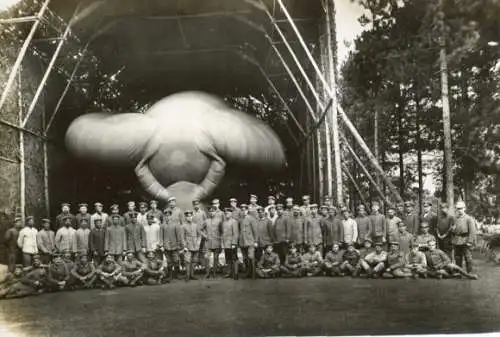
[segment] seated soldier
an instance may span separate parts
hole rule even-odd
[[[428,265],[428,273],[432,276],[440,279],[452,276],[455,277],[459,277],[463,276],[467,278],[477,280],[478,276],[474,274],[470,274],[463,270],[462,268],[451,262],[450,258],[441,250],[437,248],[436,241],[429,241],[428,244],[429,249],[426,253],[426,257]]]
[[[342,263],[340,268],[343,275],[348,274],[354,277],[358,276],[359,272],[360,254],[354,247],[354,243],[350,241],[347,245],[347,249],[344,253],[342,257]]]
[[[340,249],[339,243],[334,243],[331,250],[326,254],[324,262],[324,271],[327,276],[344,276],[343,271],[342,273],[341,267],[343,260],[344,251]]]
[[[57,253],[53,255],[53,258],[48,267],[47,288],[50,291],[59,291],[67,288],[68,283],[70,279],[70,271],[67,266],[67,265],[60,254]]]
[[[82,254],[80,254],[79,261],[75,263],[71,271],[71,274],[73,278],[75,287],[78,288],[83,287],[89,289],[93,288],[95,282],[97,278],[96,269],[93,263],[89,260],[87,252]]]
[[[418,246],[421,251],[425,251],[429,249],[428,244],[429,241],[436,241],[436,240],[435,236],[429,233],[429,223],[425,222],[420,223],[420,228],[421,234],[416,237],[415,242]]]
[[[359,250],[360,260],[356,268],[357,268],[358,273],[361,273],[364,277],[364,270],[361,266],[361,261],[369,254],[375,251],[374,247],[372,245],[372,240],[369,238],[365,238],[364,242],[363,243],[363,247]]]
[[[256,271],[257,275],[261,278],[273,278],[278,276],[280,271],[280,263],[279,256],[273,252],[273,244],[265,244],[265,250],[260,259],[257,266]]]
[[[282,276],[287,277],[303,277],[302,257],[300,253],[298,253],[297,248],[293,243],[289,248],[288,254],[286,255],[284,265],[281,266],[281,270]]]
[[[307,253],[303,254],[302,261],[303,259],[303,266],[306,276],[320,276],[322,273],[323,264],[323,260],[320,252],[316,250],[316,245],[309,245]]]
[[[6,286],[3,290],[0,290],[0,298],[17,298],[42,293],[45,284],[46,276],[46,271],[41,265],[41,261],[39,255],[34,255],[31,268],[23,273],[22,266],[19,264],[19,270],[16,268],[13,274],[4,281]]]
[[[105,259],[97,269],[97,273],[99,281],[102,282],[102,289],[112,289],[116,287],[117,283],[121,282],[125,284],[124,279],[121,273],[122,268],[115,260],[112,254],[106,254]]]
[[[145,264],[144,279],[145,277],[146,284],[151,285],[161,284],[165,277],[164,268],[163,262],[159,260],[156,255],[152,250],[147,253],[147,260]]]
[[[140,284],[143,276],[145,267],[135,256],[134,251],[129,250],[126,254],[125,258],[121,265],[122,267],[122,273],[124,284],[129,286],[134,287],[138,284]]]
[[[415,243],[411,245],[411,249],[406,256],[406,263],[405,268],[409,270],[412,274],[413,279],[418,277],[427,278],[427,262],[425,254],[419,250],[419,246]]]
[[[66,285],[67,290],[68,289],[72,289],[75,287],[76,281],[73,276],[71,272],[73,269],[75,265],[75,263],[72,258],[72,254],[69,250],[65,250],[62,254],[62,257],[65,264],[69,273],[69,279]]]
[[[405,270],[404,265],[405,267],[405,257],[403,253],[399,249],[399,243],[395,241],[390,243],[390,250],[387,256],[387,267],[384,272],[383,275],[384,278],[401,278],[410,277],[413,275],[409,271]]]
[[[18,284],[20,284],[23,276],[23,264],[16,264],[13,272],[8,274],[2,282],[0,282],[0,298],[9,298],[14,297],[17,292],[19,287]]]
[[[385,264],[387,260],[387,253],[383,250],[381,241],[375,244],[375,251],[369,254],[363,259],[360,262],[361,268],[366,272],[369,277],[377,278],[381,276],[381,275],[385,269]]]

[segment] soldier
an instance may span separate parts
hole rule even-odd
[[[56,249],[60,252],[65,251],[69,251],[72,253],[76,253],[77,249],[76,240],[76,233],[75,229],[71,227],[72,217],[68,215],[62,218],[63,226],[60,228],[58,230],[55,237],[55,243]]]
[[[68,289],[72,289],[73,288],[75,284],[75,280],[74,280],[72,275],[71,274],[72,269],[73,269],[75,264],[72,259],[72,255],[74,255],[69,251],[63,251],[62,253],[62,257],[64,264],[65,264],[69,274],[69,279],[66,284],[66,288]],[[74,254],[77,256],[78,258],[78,254]]]
[[[131,222],[126,225],[125,228],[127,247],[128,251],[131,251],[141,262],[145,262],[146,258],[145,256],[146,248],[146,234],[145,227],[137,223],[137,217],[134,213],[130,213]],[[153,213],[148,213],[157,220],[159,218]]]
[[[70,279],[70,272],[67,266],[62,257],[59,253],[53,254],[53,258],[48,267],[47,285],[48,291],[59,291],[64,289],[68,286]],[[66,226],[66,220],[63,225]],[[66,218],[70,220],[71,222],[71,218]]]
[[[455,219],[450,213],[447,203],[440,203],[440,216],[438,224],[437,223],[436,233],[438,240],[439,248],[449,255],[451,255],[452,250],[451,239],[451,229],[453,226]]]
[[[377,278],[381,276],[385,269],[385,264],[387,261],[387,253],[383,249],[381,242],[375,242],[375,251],[367,255],[361,262],[361,267],[370,277]]]
[[[342,240],[345,244],[352,243],[354,244],[357,240],[358,235],[356,222],[350,217],[350,213],[348,209],[344,206],[341,210],[342,215],[343,219],[342,220],[343,240]]]
[[[22,265],[18,265],[15,269],[11,277],[8,278],[5,283],[6,287],[2,290],[0,288],[0,298],[19,298],[35,294],[39,294],[43,292],[44,285],[46,284],[46,270],[41,266],[41,262],[37,254],[33,258],[33,267],[23,274]]]
[[[221,222],[222,222],[224,217],[224,213],[220,208],[220,200],[218,199],[213,199],[212,202],[212,206],[215,210],[215,214],[214,217]]]
[[[177,208],[177,203],[176,198],[172,196],[173,197],[169,197],[167,201],[168,203],[167,209],[170,210],[171,213],[171,217],[172,221],[177,221],[180,223],[182,223],[183,219],[183,215],[181,210],[178,206]]]
[[[71,271],[71,274],[77,288],[79,287],[83,287],[87,289],[90,289],[94,287],[94,284],[97,278],[96,269],[94,265],[88,258],[88,254],[81,254],[79,258],[77,263],[75,263]]]
[[[238,277],[237,272],[238,267],[237,262],[237,252],[236,252],[239,234],[238,223],[233,214],[234,210],[233,208],[225,208],[225,217],[221,227],[221,245],[224,250],[225,260],[228,266],[229,271],[226,276],[226,278],[231,277],[235,279]]]
[[[89,239],[90,235],[89,222],[86,218],[82,218],[80,221],[80,227],[76,230],[75,234],[76,240],[76,246],[77,246],[76,250],[79,255],[88,255],[89,251]]]
[[[371,239],[372,233],[372,222],[370,218],[367,214],[366,211],[365,206],[361,204],[361,205],[358,206],[358,215],[355,220],[357,224],[358,233],[357,244],[360,248],[363,244],[365,239],[367,238]]]
[[[478,276],[474,274],[469,273],[464,270],[459,266],[451,262],[450,258],[442,251],[438,249],[435,241],[429,241],[428,244],[429,250],[425,253],[428,265],[428,270],[431,275],[439,279],[449,277],[451,276],[456,277],[464,276],[469,279],[477,280]]]
[[[148,215],[152,216],[153,219],[155,219],[155,223],[161,224],[157,218],[153,213],[149,213],[148,211],[148,207],[146,202],[139,202],[139,213],[131,212],[129,213],[129,217],[131,218],[133,214],[137,214],[137,222],[139,225],[146,226],[148,222]],[[129,219],[128,223],[132,220],[130,219]]]
[[[395,212],[395,216],[401,219],[402,219],[406,216],[405,207],[404,203],[397,203]]]
[[[414,240],[414,236],[410,233],[407,231],[405,222],[401,221],[398,224],[398,232],[396,236],[395,235],[395,239],[399,244],[400,249],[405,255],[408,251],[409,253],[410,247],[411,245]]]
[[[335,212],[335,208],[324,205],[321,210],[323,217],[321,221],[323,232],[325,251],[330,251],[335,243],[340,244],[343,239],[343,228],[341,220],[337,217]]]
[[[51,256],[55,250],[55,235],[51,228],[51,221],[48,219],[42,219],[42,224],[43,228],[37,233],[37,238],[38,250],[40,254],[40,258],[43,264],[50,264]]]
[[[139,283],[142,278],[144,274],[145,267],[143,265],[139,260],[135,258],[135,255],[133,251],[127,251],[126,256],[124,260],[121,265],[122,270],[121,274],[123,277],[124,284],[129,286],[134,287]],[[159,219],[154,214],[150,214],[157,220]]]
[[[103,261],[105,256],[105,235],[106,231],[103,227],[103,221],[101,217],[95,217],[94,222],[95,228],[91,230],[89,241],[89,249],[93,257],[93,259],[96,265],[100,265]]]
[[[162,211],[158,209],[158,201],[154,200],[152,200],[149,202],[150,208],[148,212],[148,213],[153,215],[157,220],[159,223],[163,223],[164,219],[164,215]]]
[[[332,207],[333,205],[333,201],[331,196],[329,195],[325,195],[323,198],[323,205],[327,206],[328,207]]]
[[[122,277],[121,273],[122,269],[119,263],[116,262],[114,258],[111,254],[106,254],[104,261],[98,267],[96,272],[98,276],[99,281],[103,282],[103,289],[112,289],[116,287],[117,283],[122,282],[126,282],[124,278]]]
[[[26,219],[26,226],[20,230],[17,242],[18,247],[21,249],[23,258],[23,266],[28,267],[32,265],[32,259],[33,255],[38,254],[37,234],[38,232],[36,228],[34,228],[34,217],[29,215]]]
[[[418,234],[419,226],[420,221],[419,220],[418,214],[415,212],[413,204],[409,201],[405,202],[405,209],[406,213],[403,221],[404,221],[405,224],[409,233],[413,234],[414,236]]]
[[[111,226],[112,222],[111,220],[111,216],[118,216],[119,218],[119,225],[123,227],[125,226],[126,222],[125,218],[121,215],[119,213],[119,206],[116,204],[114,204],[110,206],[111,215],[106,217],[106,219],[105,221],[103,216],[102,221],[103,226],[105,229],[110,226]],[[135,207],[135,202],[134,204],[134,209]]]
[[[304,244],[305,234],[305,221],[301,214],[300,208],[298,206],[294,206],[293,209],[292,217],[289,218],[290,229],[289,234],[290,232],[290,241],[296,244],[298,249],[301,254],[306,248]]]
[[[96,213],[92,214],[90,222],[90,228],[92,231],[95,227],[95,219],[99,217],[101,219],[101,223],[104,224],[105,224],[109,221],[107,221],[108,215],[107,213],[103,212],[103,204],[99,202],[95,202],[94,204],[94,208],[95,212]]]
[[[274,224],[274,234],[273,234],[275,246],[275,250],[280,258],[281,265],[285,263],[285,259],[288,253],[288,249],[290,240],[291,228],[290,230],[289,218],[285,215],[284,206],[281,204],[277,204],[277,217]]]
[[[261,257],[257,266],[256,271],[257,275],[261,278],[274,278],[279,276],[280,268],[280,263],[279,258],[277,254],[273,252],[273,248],[272,244],[265,244],[265,250]]]
[[[5,278],[0,284],[0,299],[16,297],[21,284],[21,280],[23,276],[23,264],[14,264],[13,271],[8,273]],[[17,247],[17,241],[16,244]]]
[[[427,278],[427,262],[426,257],[424,253],[420,251],[418,245],[412,243],[411,250],[407,254],[405,259],[406,263],[405,268],[409,270],[413,278],[417,278],[419,277],[423,278]]]
[[[420,250],[427,250],[428,248],[427,243],[430,241],[436,241],[436,239],[434,235],[430,234],[430,232],[429,223],[423,221],[420,225],[420,232],[421,234],[416,237],[415,242],[419,247]]]
[[[287,197],[285,201],[285,210],[284,214],[289,217],[292,217],[293,215],[294,199],[291,197]],[[299,249],[298,246],[297,249]],[[300,212],[300,209],[299,210]]]
[[[270,195],[269,197],[268,195],[268,204],[269,205],[265,206],[264,212],[265,210],[265,214],[269,216],[269,212],[270,208],[275,208],[276,204],[276,198],[274,196]]]
[[[133,214],[137,215],[136,209],[136,205],[134,201],[129,201],[127,204],[127,213],[126,211],[123,215],[123,217],[125,224],[128,224],[130,222],[131,214]],[[138,223],[141,223],[139,220]]]
[[[257,208],[258,215],[256,220],[257,230],[257,238],[258,246],[256,249],[255,255],[256,261],[260,261],[261,257],[264,252],[266,246],[272,244],[274,240],[274,234],[273,227],[272,223],[270,219],[266,217],[265,210],[262,206]]]
[[[21,231],[22,227],[21,218],[16,217],[14,221],[14,225],[6,231],[4,238],[4,242],[6,247],[7,252],[8,264],[8,271],[13,274],[15,269],[16,264],[22,262],[22,250],[18,247],[17,242],[19,235],[20,230]]]
[[[248,275],[255,279],[255,249],[257,245],[258,235],[257,229],[257,225],[254,217],[249,214],[248,208],[249,207],[245,204],[240,205],[243,213],[241,220],[240,218],[239,245],[243,255],[243,262],[245,266],[245,269],[248,273]]]
[[[310,196],[308,195],[304,195],[302,198],[302,204],[300,207],[301,214],[304,218],[308,218],[310,215]]]
[[[322,272],[323,268],[323,260],[320,252],[316,250],[316,246],[312,244],[308,246],[308,252],[302,255],[303,265],[304,271],[306,276],[320,276]]]
[[[75,217],[77,226],[74,228],[76,229],[80,227],[81,226],[81,222],[84,218],[86,220],[88,225],[89,225],[91,220],[91,216],[88,212],[88,204],[86,203],[80,203],[79,206],[79,211],[76,215]]]
[[[179,251],[183,249],[183,240],[182,242],[183,229],[181,228],[181,224],[177,221],[172,221],[170,218],[170,213],[171,212],[167,211],[164,221],[160,229],[161,242],[161,246],[164,252],[167,261],[168,275],[168,279],[171,280],[179,277]]]
[[[70,226],[75,228],[76,224],[76,219],[74,215],[70,213],[70,204],[68,203],[62,203],[61,206],[61,212],[60,214],[56,216],[56,222],[57,228],[55,228],[56,231],[60,228],[64,226],[64,220],[66,217],[70,217]]]
[[[201,226],[207,218],[207,214],[200,208],[200,201],[198,200],[194,200],[192,201],[193,209],[193,221]]]
[[[146,265],[145,263],[144,277],[146,280],[146,284],[151,285],[155,285],[163,283],[165,279],[164,266],[161,260],[160,261],[154,251],[148,251]]]
[[[372,213],[369,217],[371,222],[372,235],[372,239],[375,243],[380,242],[385,243],[387,235],[386,224],[386,220],[384,215],[380,213],[380,204],[376,201],[372,203]]]
[[[311,244],[316,246],[316,250],[323,256],[323,245],[322,226],[321,222],[322,218],[318,213],[318,204],[310,204],[310,216],[306,219],[305,224],[305,236],[306,234],[305,241],[306,245],[311,245]]]
[[[372,245],[373,245],[373,243],[370,238],[369,240],[368,238],[364,240],[363,246],[359,251],[359,255],[360,261],[363,261],[365,258],[367,256],[375,251],[375,250]],[[361,263],[358,263],[357,269],[359,273],[364,272],[364,270],[361,265]]]
[[[343,260],[344,251],[340,249],[339,243],[334,243],[331,250],[327,252],[324,262],[324,271],[326,275],[331,277],[336,276],[344,276],[343,271],[342,273],[341,267]]]
[[[462,267],[463,259],[465,261],[467,273],[471,273],[473,269],[472,251],[476,238],[476,228],[475,221],[469,215],[465,213],[465,203],[462,201],[458,201],[455,206],[456,212],[454,223],[451,229],[451,242],[453,247],[455,262],[461,269]]]
[[[252,194],[251,193],[249,200],[248,210],[248,214],[256,219],[258,217],[258,213],[257,211],[258,207],[261,207],[256,203],[258,202],[258,198],[256,195]]]
[[[351,275],[353,277],[357,277],[359,273],[361,260],[360,257],[360,253],[355,249],[353,241],[346,244],[347,248],[342,257],[343,261],[341,265],[341,269],[342,273]]]
[[[395,215],[396,211],[393,206],[389,206],[387,210],[386,224],[387,232],[387,238],[389,242],[392,242],[397,240],[398,234],[398,223],[402,221],[400,218]]]
[[[232,210],[232,217],[236,220],[238,221],[240,219],[241,215],[241,210],[238,206],[237,208],[237,199],[235,198],[230,198],[230,206]]]
[[[289,248],[285,259],[285,263],[281,267],[282,276],[287,277],[302,277],[304,274],[302,256],[297,250],[297,245],[291,244]]]
[[[433,212],[432,211],[432,202],[426,201],[428,202],[424,202],[423,207],[423,213],[421,217],[421,222],[424,222],[429,224],[429,233],[433,235],[436,233],[437,225],[437,215]]]
[[[186,271],[186,276],[185,278],[186,282],[190,280],[195,280],[193,267],[195,265],[199,250],[202,236],[202,233],[198,225],[192,221],[192,217],[193,213],[190,209],[184,212],[184,216],[186,221],[182,226],[183,232],[182,238]]]
[[[403,278],[410,277],[413,275],[409,271],[405,270],[404,265],[405,267],[405,256],[399,249],[399,242],[390,242],[390,250],[387,256],[387,266],[382,276],[385,278]]]
[[[201,230],[202,236],[206,238],[205,241],[206,255],[204,256],[206,273],[205,278],[209,278],[211,273],[210,268],[209,260],[210,260],[209,254],[211,254],[213,258],[213,271],[212,273],[213,277],[216,277],[216,273],[219,267],[218,263],[219,261],[219,256],[222,250],[221,245],[221,240],[222,222],[216,214],[217,208],[213,206],[209,209],[209,216],[201,226]]]
[[[127,241],[125,229],[123,226],[120,226],[120,217],[116,215],[111,216],[112,225],[106,229],[105,240],[105,250],[106,254],[113,257],[116,261],[120,263],[122,259],[124,253],[127,249]]]
[[[162,255],[160,250],[161,246],[161,232],[160,226],[157,222],[154,216],[151,214],[147,216],[147,224],[143,227],[145,232],[145,242],[143,245],[147,251],[154,251],[158,256],[156,257],[161,257]]]

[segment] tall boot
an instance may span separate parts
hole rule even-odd
[[[256,270],[255,259],[250,259],[251,271],[251,276],[254,281],[256,278]]]
[[[190,265],[190,269],[189,278],[192,280],[197,280],[197,279],[194,275],[194,269],[192,264]]]
[[[174,266],[174,268],[173,277],[179,280],[181,279],[180,274],[180,269],[179,265],[178,265]]]
[[[185,276],[185,282],[188,282],[190,280],[191,270],[191,263],[187,263],[185,267],[186,271]]]
[[[234,280],[238,280],[239,276],[239,261],[237,260],[233,260],[232,263],[232,268],[233,278]]]
[[[173,281],[174,275],[173,277],[174,272],[173,274],[173,268],[172,266],[168,266],[168,279],[167,277],[168,282],[169,282]]]

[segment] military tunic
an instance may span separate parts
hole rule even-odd
[[[199,225],[203,224],[206,219],[207,219],[207,215],[206,214],[203,210],[200,209],[198,210],[193,211],[193,222],[199,224]]]
[[[112,255],[122,255],[127,249],[127,240],[125,231],[124,227],[112,225],[106,229],[105,242],[105,251]]]
[[[206,239],[205,244],[207,249],[212,250],[221,249],[221,230],[222,222],[220,218],[215,216],[212,218],[207,218],[204,222],[202,226],[202,232],[205,233]]]
[[[407,231],[403,233],[402,233],[398,231],[396,238],[396,242],[400,243],[399,244],[400,250],[404,253],[405,253],[409,252],[411,248],[410,247],[414,239],[413,235]]]
[[[322,225],[324,232],[324,239],[326,247],[331,247],[335,243],[339,243],[343,240],[344,236],[343,231],[343,226],[341,220],[334,216],[330,216],[322,219]]]
[[[69,213],[65,213],[63,212],[56,216],[56,222],[57,228],[54,229],[58,230],[60,228],[64,227],[64,223],[63,219],[67,216],[68,216],[71,218],[71,222],[70,226],[74,227],[73,228],[77,226],[77,222],[75,216],[72,214],[68,212]]]
[[[255,242],[257,242],[258,238],[257,226],[255,218],[249,215],[247,215],[240,220],[240,230],[239,243],[240,247],[253,247]]]
[[[275,242],[279,243],[283,243],[287,241],[290,241],[290,229],[289,218],[287,217],[283,214],[283,215],[277,217],[274,224],[274,234],[273,236],[275,240]]]
[[[256,220],[258,236],[258,240],[259,246],[264,247],[265,245],[272,244],[274,240],[273,227],[271,220],[266,217],[260,218],[260,217]]]
[[[238,238],[239,234],[238,223],[234,218],[232,218],[228,220],[224,220],[221,227],[222,230],[221,235],[221,245],[223,249],[231,249],[233,244],[235,247],[238,243]]]
[[[95,228],[96,228],[95,222],[97,218],[100,218],[101,220],[102,225],[105,226],[108,224],[108,214],[103,212],[99,213],[95,212],[97,213],[92,214],[90,221],[90,228],[91,230]]]
[[[160,227],[161,239],[161,244],[163,248],[167,251],[177,251],[183,249],[183,231],[181,225],[177,222],[169,222],[164,224]]]
[[[390,217],[386,217],[386,223],[388,242],[396,241],[398,236],[398,223],[402,220],[398,217],[395,216],[391,218]]]
[[[89,239],[89,245],[90,251],[97,256],[98,261],[99,263],[104,256],[105,250],[105,229],[98,229],[96,228],[92,230],[91,231]]]
[[[76,235],[76,231],[73,227],[68,227],[62,226],[57,232],[55,238],[55,246],[60,252],[67,251],[74,253],[77,251]]]
[[[409,213],[411,214],[407,214],[404,220],[403,220],[407,228],[407,231],[414,235],[417,235],[419,231],[419,228],[420,224],[418,215],[413,213]]]
[[[366,238],[371,239],[372,233],[372,223],[371,219],[367,216],[357,216],[355,220],[357,225],[358,231],[358,243],[361,244],[365,241]]]
[[[376,242],[382,242],[384,238],[385,239],[387,235],[386,224],[386,219],[384,215],[379,213],[377,213],[369,216],[371,223],[372,233],[372,239]]]
[[[127,249],[136,253],[140,252],[141,250],[146,248],[146,234],[145,230],[143,226],[137,223],[133,223],[131,222],[126,225],[125,229],[127,241]]]
[[[155,251],[158,249],[161,244],[160,231],[160,225],[156,222],[152,224],[147,224],[147,225],[143,227],[146,235],[145,236],[145,247],[147,251]]]
[[[43,229],[38,232],[37,236],[37,240],[38,248],[40,253],[43,254],[49,255],[53,253],[55,249],[55,235],[53,231],[51,230],[47,230]]]
[[[305,224],[305,232],[306,236],[305,241],[306,243],[315,245],[317,246],[323,244],[322,228],[321,223],[322,217],[318,215],[312,216],[306,219]]]
[[[76,230],[75,236],[76,238],[77,252],[81,254],[88,254],[89,248],[89,243],[90,229],[86,228],[78,228],[80,229]]]
[[[81,222],[82,220],[86,220],[90,227],[91,219],[91,215],[88,213],[77,213],[75,217],[77,225],[79,225],[76,227],[80,227],[81,226]]]
[[[303,244],[305,241],[305,222],[304,218],[300,217],[293,216],[289,218],[290,230],[290,237],[291,241],[297,244]]]

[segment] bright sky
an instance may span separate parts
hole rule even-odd
[[[357,0],[352,1],[350,0],[334,0],[336,8],[336,27],[338,50],[338,62],[339,67],[347,57],[350,50],[354,47],[352,42],[363,30],[357,19],[363,14],[363,9],[357,4]],[[350,44],[350,48],[346,46],[346,43]]]

